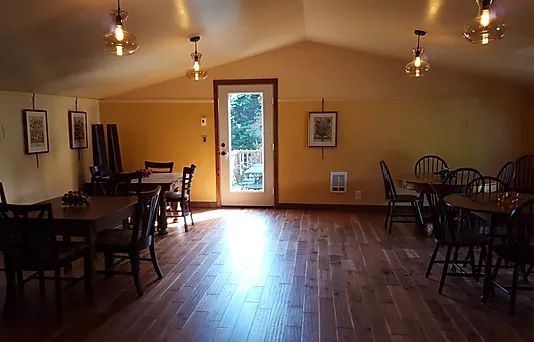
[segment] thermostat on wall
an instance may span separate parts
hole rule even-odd
[[[204,116],[202,116],[201,119],[201,126],[205,127],[206,125],[207,127],[207,118]]]

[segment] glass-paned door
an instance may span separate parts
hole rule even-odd
[[[220,183],[221,205],[270,206],[274,205],[273,148],[273,94],[271,85],[221,85],[218,92],[219,132]]]

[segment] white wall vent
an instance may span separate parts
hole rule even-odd
[[[331,172],[330,175],[330,192],[333,193],[346,193],[347,191],[347,172]]]

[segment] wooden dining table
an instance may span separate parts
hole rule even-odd
[[[40,203],[51,203],[53,212],[52,213],[53,218],[49,222],[50,227],[43,227],[43,229],[50,229],[54,234],[72,237],[83,237],[88,246],[91,254],[88,261],[88,268],[85,272],[84,277],[86,293],[91,297],[94,293],[94,278],[95,272],[94,259],[96,235],[100,232],[120,225],[125,219],[134,215],[137,202],[136,196],[118,197],[105,197],[95,196],[93,197],[88,197],[88,205],[80,207],[63,207],[61,197],[54,198]]]
[[[485,214],[485,217],[488,222],[489,231],[488,238],[488,251],[485,263],[485,275],[483,289],[480,301],[485,302],[494,283],[492,267],[493,265],[493,248],[496,224],[497,221],[502,222],[508,218],[514,209],[522,203],[533,198],[533,194],[519,194],[519,202],[515,205],[504,205],[497,200],[498,193],[489,194],[481,193],[476,194],[454,194],[443,197],[446,205],[453,208],[474,213]]]
[[[159,197],[159,206],[157,222],[158,233],[161,235],[167,235],[167,221],[166,212],[165,191],[171,191],[180,186],[182,179],[182,173],[178,172],[173,173],[152,173],[147,177],[141,180],[141,191],[150,190],[158,186],[161,186],[161,193]],[[137,183],[137,180],[133,180],[132,183]]]

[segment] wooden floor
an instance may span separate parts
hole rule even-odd
[[[185,234],[180,226],[170,229],[170,234],[158,240],[159,261],[166,277],[157,281],[150,262],[142,265],[146,295],[138,300],[130,277],[117,275],[109,279],[98,275],[96,301],[89,305],[83,294],[83,284],[79,283],[65,289],[62,319],[55,318],[53,283],[47,284],[50,291],[44,299],[39,298],[36,281],[28,283],[16,312],[10,312],[0,323],[0,341],[247,341],[446,341],[511,341],[534,340],[534,295],[519,295],[517,317],[509,317],[507,299],[499,294],[486,305],[479,304],[480,284],[468,279],[448,279],[443,295],[437,295],[438,276],[442,268],[437,265],[430,280],[423,275],[431,251],[432,240],[417,236],[413,224],[396,224],[390,236],[384,233],[381,213],[284,210],[229,210],[222,209],[196,213],[196,228]],[[4,297],[5,287],[2,279],[0,283],[0,293]]]

